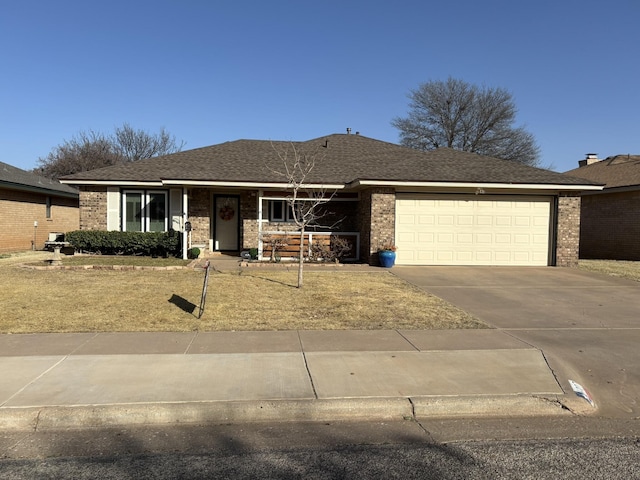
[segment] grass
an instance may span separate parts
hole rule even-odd
[[[197,318],[204,277],[202,270],[37,270],[20,267],[18,263],[41,262],[52,254],[12,256],[0,260],[0,284],[3,294],[0,300],[0,333],[58,332],[240,330],[414,329],[487,328],[484,324],[463,311],[399,279],[387,271],[355,272],[305,271],[305,286],[301,289],[295,288],[297,271],[264,268],[243,270],[239,272],[211,272],[205,310],[201,319]],[[75,257],[63,263],[95,263],[97,258]],[[165,259],[129,259],[149,266],[161,264]]]
[[[579,268],[586,270],[629,279],[640,281],[640,262],[634,261],[599,260],[579,260]]]
[[[64,261],[64,265],[120,265],[143,266],[157,266],[161,267],[172,266],[187,266],[192,260],[185,260],[174,258],[158,258],[131,256],[85,256],[79,255],[70,257],[63,257]]]

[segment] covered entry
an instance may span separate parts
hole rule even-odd
[[[396,197],[396,243],[398,247],[396,264],[409,265],[492,265],[545,266],[550,264],[550,253],[553,197],[540,196],[447,194],[418,194],[398,193]]]

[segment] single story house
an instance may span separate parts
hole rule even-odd
[[[0,252],[23,251],[33,249],[42,249],[50,234],[66,232],[79,229],[79,194],[77,189],[4,163],[0,161]]]
[[[302,186],[303,191],[324,191],[334,194],[324,208],[326,216],[319,225],[308,229],[308,245],[322,237],[341,236],[353,243],[352,259],[376,264],[378,251],[383,244],[394,242],[398,249],[396,265],[544,265],[572,266],[578,262],[580,192],[600,189],[590,182],[554,172],[446,148],[424,152],[354,134],[334,134],[301,142],[239,140],[66,176],[61,181],[80,189],[80,228],[104,230],[173,230],[183,232],[183,252],[190,245],[203,247],[208,251],[238,251],[255,247],[262,258],[270,256],[273,236],[282,236],[293,230],[286,200],[291,194],[291,186],[282,174],[285,154],[289,160],[294,157],[293,150],[313,158],[315,165]]]
[[[587,154],[586,159],[579,161],[580,167],[565,173],[570,175],[603,184],[604,190],[584,192],[582,199],[580,243],[580,258],[592,259],[640,260],[640,155],[616,155],[600,160],[596,154]]]

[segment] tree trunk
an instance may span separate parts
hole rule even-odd
[[[304,228],[302,228],[300,234],[299,258],[298,273],[298,283],[297,287],[300,288],[303,286],[303,275],[304,253]]]

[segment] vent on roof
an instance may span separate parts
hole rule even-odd
[[[579,167],[582,167],[590,165],[599,162],[600,160],[597,155],[597,153],[587,153],[585,159],[579,161]]]
[[[346,130],[348,135],[352,134],[351,133],[351,128],[348,127]]]

